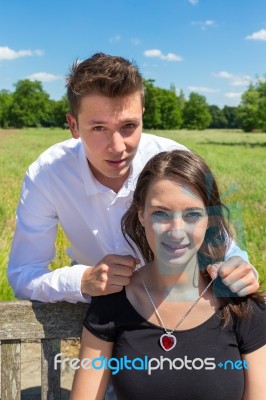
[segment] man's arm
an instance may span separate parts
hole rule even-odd
[[[52,193],[49,187],[48,179],[45,179],[43,185],[38,184],[38,180],[32,178],[30,169],[24,180],[20,200],[17,211],[16,227],[11,250],[8,268],[8,275],[9,281],[17,297],[24,299],[37,300],[47,302],[53,302],[61,300],[65,300],[71,302],[86,301],[82,295],[80,289],[82,276],[84,272],[88,267],[83,265],[78,265],[72,268],[67,266],[53,271],[48,270],[49,263],[55,258],[55,243],[57,231],[58,219],[57,212],[52,200]]]
[[[54,204],[52,190],[49,186],[49,180],[46,175],[44,180],[29,171],[24,180],[20,201],[17,211],[17,222],[8,267],[8,273],[9,281],[15,293],[18,298],[49,302],[53,302],[65,300],[73,303],[90,301],[89,296],[112,293],[122,290],[123,286],[127,285],[136,263],[132,256],[108,255],[96,264],[91,266],[78,264],[72,267],[66,266],[50,271],[48,266],[55,256],[55,243],[57,231],[58,219],[57,211]]]

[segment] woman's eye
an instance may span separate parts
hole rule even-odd
[[[166,212],[162,211],[154,211],[152,215],[158,218],[169,218],[169,216]]]
[[[190,212],[186,214],[185,214],[183,218],[188,221],[191,222],[197,221],[199,219],[203,217],[203,214],[200,212],[192,211]]]

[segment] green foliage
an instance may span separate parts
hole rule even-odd
[[[63,96],[61,100],[57,101],[52,101],[52,112],[51,110],[52,116],[52,125],[56,127],[64,128],[66,125],[66,114],[70,111],[69,109],[69,105],[68,100],[66,95],[64,96]]]
[[[43,125],[49,125],[48,122],[50,119],[51,110],[51,106],[48,94],[43,90],[41,82],[37,81],[23,80],[19,80],[15,86],[15,91],[13,94],[13,103],[10,110],[10,125],[14,127],[20,128],[25,127],[35,127]]]
[[[145,110],[143,118],[143,124],[145,129],[176,129],[180,127],[182,123],[182,115],[180,106],[175,91],[173,87],[169,90],[159,88],[154,86],[154,80],[144,80],[145,94]]]
[[[147,129],[158,128],[161,124],[161,117],[160,102],[157,93],[158,93],[157,88],[154,87],[154,80],[144,80],[145,96],[145,111],[143,117],[143,124],[146,130]]]
[[[239,115],[241,128],[246,132],[250,132],[254,130],[258,129],[259,121],[258,122],[259,100],[259,94],[257,90],[250,87],[242,96],[241,104],[239,107]]]
[[[238,107],[228,106],[224,106],[223,110],[222,110],[227,122],[226,128],[231,129],[239,129],[241,128],[239,120],[239,109]]]
[[[177,129],[181,127],[182,123],[182,117],[181,110],[179,104],[178,99],[175,93],[169,90],[163,89],[158,90],[161,115],[161,123],[158,129]]]
[[[205,97],[197,93],[191,93],[187,101],[182,88],[177,95],[175,84],[171,84],[169,90],[156,87],[152,79],[144,80],[145,98],[145,111],[143,117],[143,123],[144,129],[176,129],[183,128],[191,130],[202,130],[207,128],[218,129],[242,129],[247,132],[259,131],[266,132],[266,77],[262,78],[257,78],[256,82],[250,85],[247,91],[243,93],[240,106],[236,107],[225,106],[221,109],[215,105],[208,105]],[[15,84],[15,91],[12,93],[5,90],[0,91],[0,128],[47,127],[66,127],[66,113],[70,111],[66,95],[59,100],[51,100],[39,81],[21,80]]]
[[[209,128],[214,129],[222,129],[226,127],[227,127],[228,123],[227,119],[225,116],[224,112],[219,107],[215,105],[211,105],[210,107],[209,105],[209,113],[211,114],[211,118],[212,118],[210,123]]]
[[[2,90],[1,92],[0,90],[0,127],[4,128],[8,128],[10,124],[10,109],[12,105],[13,99],[13,97],[11,93],[6,90]]]
[[[208,108],[208,105],[204,96],[192,92],[189,97],[189,100],[185,104],[183,112],[183,127],[189,129],[195,129],[202,130],[207,128],[210,124],[212,118]]]
[[[253,84],[251,84],[247,91],[242,95],[241,103],[239,107],[239,116],[240,124],[242,129],[247,132],[258,131],[266,132],[266,81],[265,76],[263,79],[259,79]]]

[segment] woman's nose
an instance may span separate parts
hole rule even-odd
[[[185,223],[182,218],[183,217],[179,217],[177,218],[173,218],[171,221],[171,223],[168,232],[168,236],[172,237],[172,238],[177,240],[181,239],[186,235],[185,228]]]

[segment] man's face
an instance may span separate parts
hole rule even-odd
[[[72,115],[68,114],[67,118],[72,134],[73,138],[80,138],[83,144],[88,161],[93,174],[98,181],[117,192],[119,191],[128,176],[131,163],[136,153],[141,136],[142,130],[142,118],[143,110],[140,92],[135,93],[125,97],[111,98],[96,94],[87,96],[82,98],[77,120]]]

